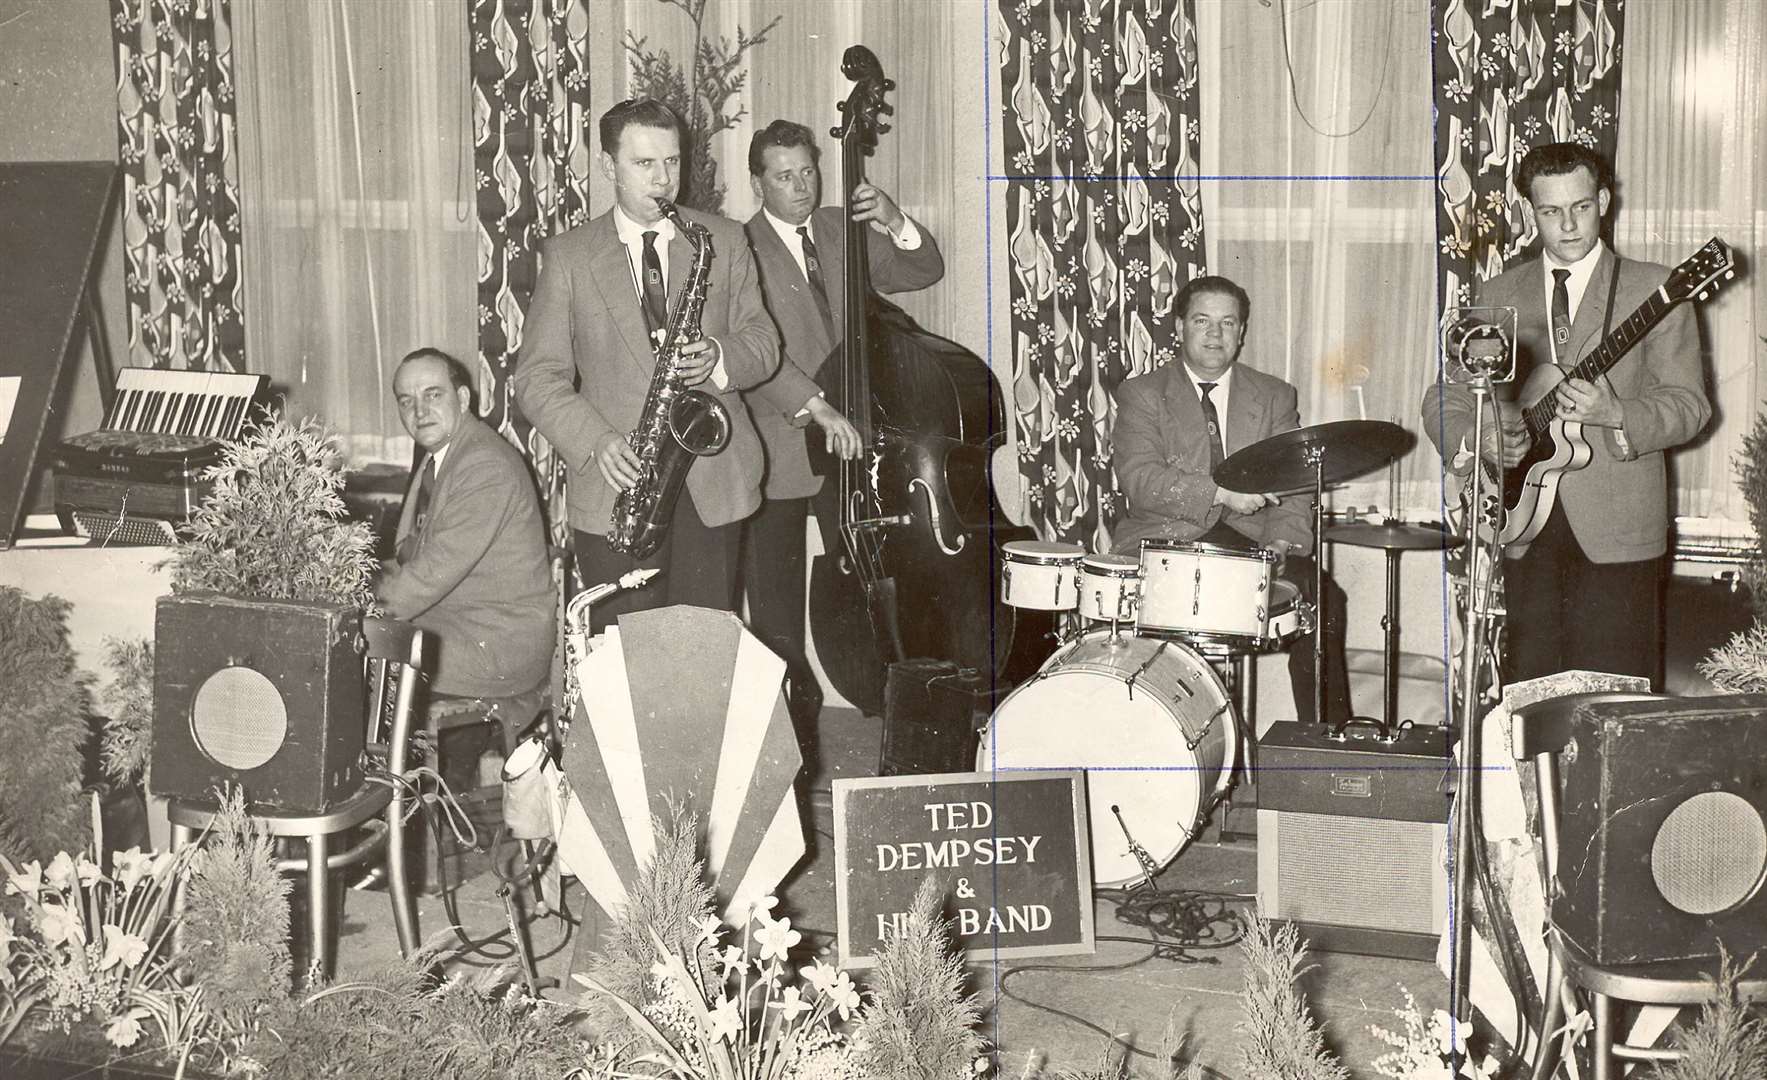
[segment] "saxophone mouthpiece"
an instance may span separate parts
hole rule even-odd
[[[660,212],[679,227],[683,224],[679,211],[675,204],[668,200],[656,196],[654,200]]]

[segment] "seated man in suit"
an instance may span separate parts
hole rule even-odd
[[[1249,316],[1250,298],[1240,286],[1225,277],[1203,276],[1188,281],[1174,300],[1181,317],[1179,361],[1125,381],[1115,391],[1117,415],[1112,436],[1114,466],[1129,505],[1113,534],[1117,553],[1136,554],[1143,539],[1166,539],[1244,549],[1264,548],[1276,552],[1281,578],[1295,585],[1304,600],[1313,602],[1312,522],[1305,497],[1283,502],[1271,494],[1233,491],[1217,486],[1210,474],[1229,453],[1299,426],[1296,389],[1283,381],[1238,364]],[[1326,722],[1342,723],[1351,717],[1343,631],[1344,594],[1328,575],[1325,653],[1327,681]],[[1291,644],[1289,668],[1299,719],[1314,720],[1314,654],[1310,635]]]
[[[548,681],[555,640],[555,599],[536,491],[526,466],[512,446],[473,415],[467,370],[450,355],[428,347],[407,354],[396,371],[393,384],[402,424],[424,453],[424,462],[406,498],[397,534],[397,551],[376,591],[389,614],[422,627],[436,641],[430,686],[434,693],[476,699],[515,701],[502,717],[508,739],[537,712],[539,692]]]
[[[846,235],[841,206],[822,207],[819,150],[808,127],[777,119],[752,137],[749,155],[750,182],[762,206],[745,225],[767,308],[783,338],[784,354],[776,375],[744,395],[765,449],[766,466],[761,509],[744,523],[742,579],[753,632],[787,661],[791,709],[801,735],[813,729],[822,696],[806,656],[805,622],[806,566],[805,528],[809,504],[824,482],[811,471],[803,427],[816,423],[829,453],[852,459],[860,453],[860,436],[854,425],[822,396],[815,378],[844,333]],[[878,292],[893,293],[930,287],[943,276],[944,262],[933,236],[901,211],[886,192],[862,181],[853,192],[853,218],[875,231],[866,246],[870,283]]]

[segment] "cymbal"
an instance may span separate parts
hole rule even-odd
[[[1412,445],[1414,437],[1399,425],[1384,421],[1344,420],[1297,428],[1267,438],[1235,452],[1213,470],[1213,478],[1222,488],[1245,493],[1283,493],[1313,489],[1316,468],[1310,458],[1316,452],[1321,455],[1324,483],[1330,485],[1351,479],[1386,465]]]
[[[1362,522],[1336,526],[1325,530],[1325,541],[1388,550],[1447,550],[1458,546],[1464,542],[1464,538],[1446,532],[1438,527],[1392,522],[1381,524]]]

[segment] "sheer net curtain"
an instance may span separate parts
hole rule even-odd
[[[1419,401],[1436,368],[1430,18],[1426,0],[1368,0],[1356,3],[1255,5],[1228,0],[1197,0],[1199,53],[1216,61],[1201,65],[1203,173],[1215,179],[1202,184],[1210,270],[1234,279],[1249,291],[1253,304],[1243,362],[1296,385],[1304,426],[1342,419],[1385,420],[1417,432]],[[1433,516],[1440,511],[1440,466],[1426,440],[1392,469],[1360,479],[1331,495],[1335,507],[1392,507],[1394,484],[1408,516]]]
[[[408,0],[368,3],[339,0],[235,0],[242,201],[250,363],[287,391],[291,414],[318,414],[344,436],[353,462],[410,460],[410,443],[399,423],[389,381],[400,356],[421,344],[440,347],[470,363],[476,354],[475,223],[465,4],[457,0]]]
[[[1701,318],[1714,416],[1705,438],[1674,456],[1675,503],[1683,536],[1747,537],[1748,510],[1732,465],[1762,403],[1762,365],[1767,362],[1767,279],[1763,256],[1767,243],[1767,5],[1757,0],[1690,0],[1629,5],[1617,158],[1618,208],[1614,223],[1614,244],[1624,255],[1674,266],[1715,234],[1732,246],[1744,270],[1701,309]]]

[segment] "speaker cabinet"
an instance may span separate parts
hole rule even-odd
[[[252,807],[279,812],[322,814],[354,794],[362,782],[361,760],[365,741],[365,684],[359,611],[321,603],[250,601],[211,593],[161,597],[156,610],[156,648],[151,789],[157,795],[210,802],[218,785],[238,784]]]
[[[890,664],[887,674],[880,776],[970,771],[975,765],[977,742],[977,711],[986,716],[992,699],[985,679],[974,672],[964,672],[953,662],[929,659],[911,659]]]
[[[1554,924],[1570,943],[1599,964],[1714,957],[1721,942],[1732,955],[1747,955],[1767,944],[1767,694],[1584,704],[1572,714],[1572,741],[1560,757],[1562,785],[1559,893],[1553,904]]]
[[[1392,745],[1378,741],[1370,729],[1354,729],[1343,742],[1330,739],[1325,725],[1277,722],[1259,742],[1256,761],[1257,795],[1258,906],[1266,918],[1295,922],[1313,949],[1429,960],[1446,923],[1448,891],[1444,869],[1452,777],[1445,729],[1429,727],[1408,728]]]

